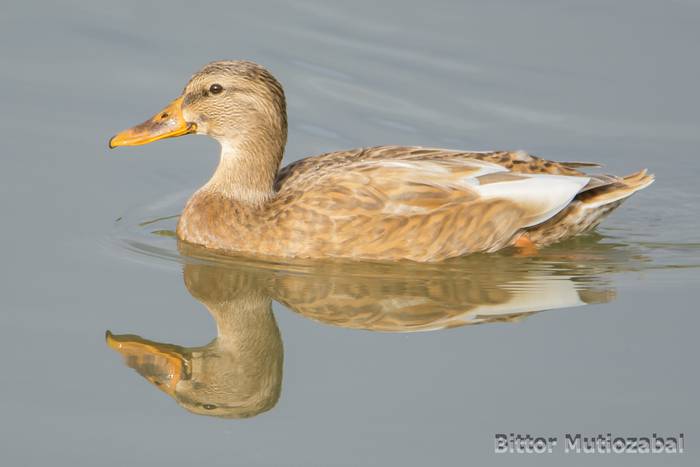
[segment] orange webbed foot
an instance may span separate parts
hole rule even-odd
[[[539,250],[535,244],[524,234],[516,239],[513,243],[517,250],[516,255],[519,256],[531,257],[532,256],[538,256]]]

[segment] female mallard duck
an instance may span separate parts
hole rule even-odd
[[[585,174],[577,169],[597,164],[556,162],[535,157],[522,152],[472,152],[414,147],[385,146],[334,152],[299,160],[279,170],[287,137],[286,105],[283,90],[278,81],[262,66],[247,61],[222,61],[210,63],[192,77],[180,97],[148,121],[113,136],[110,147],[146,144],[160,139],[192,133],[209,135],[221,143],[221,160],[212,178],[190,198],[177,225],[177,237],[187,242],[228,253],[282,257],[326,258],[331,257],[377,260],[437,261],[474,252],[491,252],[513,245],[530,247],[550,244],[592,229],[627,197],[652,183],[654,177],[643,171],[624,177]]]

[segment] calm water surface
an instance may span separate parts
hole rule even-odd
[[[1,379],[0,457],[3,465],[404,465],[698,465],[698,297],[700,255],[699,215],[700,65],[695,54],[700,38],[700,4],[694,1],[542,2],[294,2],[227,2],[150,6],[135,2],[68,2],[62,5],[6,5],[0,18],[2,168],[0,174],[3,252],[0,329],[5,357]],[[296,262],[291,264],[218,257],[179,246],[171,234],[184,200],[210,175],[217,161],[217,144],[204,138],[188,137],[110,153],[105,143],[113,133],[154,113],[178,94],[190,75],[207,61],[243,57],[267,65],[284,84],[289,102],[290,140],[284,162],[331,150],[380,144],[404,144],[470,149],[522,149],[550,159],[600,161],[610,173],[626,174],[647,166],[658,178],[654,185],[633,197],[594,234],[542,250],[539,256],[477,255],[437,265],[408,265]],[[687,451],[683,456],[494,455],[493,436],[501,431],[564,437],[565,433],[641,435],[685,433]]]

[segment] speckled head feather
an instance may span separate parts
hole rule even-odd
[[[281,85],[268,70],[260,65],[247,61],[217,61],[208,64],[191,77],[183,92],[183,114],[186,120],[197,124],[199,133],[208,135],[221,141],[252,132],[256,132],[257,137],[266,136],[273,142],[281,157],[287,135],[287,121],[285,96]]]
[[[215,61],[208,64],[192,76],[190,80],[183,90],[186,105],[198,99],[211,96],[207,84],[215,84],[216,78],[229,79],[237,85],[227,90],[237,92],[244,92],[254,94],[259,93],[268,98],[275,112],[282,117],[285,129],[287,120],[286,111],[286,101],[283,88],[274,76],[264,67],[253,62],[240,60],[233,60],[229,61]]]

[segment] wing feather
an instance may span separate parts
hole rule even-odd
[[[526,214],[523,220],[523,227],[529,227],[543,222],[552,217],[565,208],[589,181],[589,177],[536,174],[520,174],[518,178],[505,180],[493,183],[481,184],[473,187],[482,199],[506,199],[521,207]]]
[[[342,200],[354,205],[369,195],[377,201],[381,201],[381,212],[393,214],[406,214],[441,208],[447,204],[454,204],[460,192],[464,201],[501,199],[512,203],[523,210],[522,227],[528,227],[546,221],[568,205],[571,201],[590,181],[590,177],[541,174],[512,173],[502,166],[481,160],[456,158],[452,159],[420,160],[365,160],[345,165],[342,171],[329,171],[315,179],[316,190],[329,183],[335,186],[353,186],[355,195],[350,197],[344,196]]]
[[[509,168],[510,161],[502,162],[498,153],[475,153],[419,148],[381,147],[325,155],[300,161],[284,169],[277,180],[279,206],[270,211],[276,213],[274,221],[283,232],[292,232],[284,248],[299,256],[315,254],[322,250],[326,256],[344,256],[383,259],[397,256],[420,261],[433,261],[476,251],[494,251],[507,245],[520,229],[542,223],[564,209],[591,179],[581,174],[553,174],[536,166],[529,173],[522,164],[515,164],[519,170]],[[523,162],[531,156],[517,154],[515,160]]]

